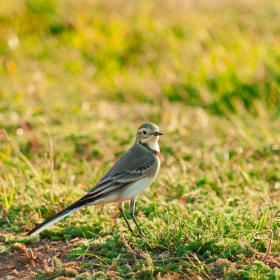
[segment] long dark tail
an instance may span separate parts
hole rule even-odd
[[[38,234],[53,224],[72,213],[83,207],[87,205],[93,205],[94,202],[99,200],[100,199],[105,197],[108,195],[108,191],[112,191],[109,187],[106,192],[102,192],[104,189],[104,185],[102,185],[101,192],[102,193],[96,193],[90,192],[77,201],[60,212],[51,217],[43,222],[27,233],[28,236],[34,236]],[[114,185],[115,187],[113,191],[117,188],[119,188],[125,185],[124,183],[118,183]],[[105,182],[105,186],[108,188],[107,184],[112,184],[111,180]],[[105,199],[102,203],[106,203]],[[112,202],[109,199],[108,202]],[[97,186],[101,186],[100,184]]]
[[[60,212],[58,213],[46,220],[42,223],[38,225],[33,229],[26,234],[29,236],[34,236],[38,234],[53,224],[65,217],[81,208],[86,204],[82,203],[79,203],[79,201],[77,201]]]

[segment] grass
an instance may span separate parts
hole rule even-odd
[[[280,150],[279,41],[278,15],[280,10],[278,1],[261,2],[252,0],[242,4],[231,1],[216,2],[211,5],[207,2],[142,1],[135,3],[123,1],[118,4],[113,1],[28,1],[20,2],[6,1],[0,9],[0,124],[0,256],[2,261],[18,251],[25,254],[42,246],[47,239],[65,245],[65,257],[49,255],[49,261],[33,267],[29,278],[46,279],[153,279],[280,279],[279,199],[280,192],[279,163]],[[128,149],[134,141],[136,128],[146,121],[151,121],[159,125],[164,135],[160,140],[162,166],[158,177],[149,190],[139,196],[136,207],[138,219],[147,237],[141,238],[129,233],[114,204],[83,209],[44,231],[39,237],[28,238],[23,235],[35,225],[72,203],[93,187],[120,155]]]

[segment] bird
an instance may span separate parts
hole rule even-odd
[[[90,206],[96,205],[117,202],[119,210],[127,225],[130,232],[134,232],[124,212],[124,203],[130,201],[129,210],[132,219],[135,224],[140,236],[143,237],[144,235],[135,217],[135,205],[138,195],[148,187],[149,187],[156,177],[160,167],[160,148],[158,143],[159,137],[164,134],[159,132],[159,128],[156,124],[150,123],[144,123],[138,128],[135,142],[132,147],[125,152],[116,162],[100,181],[96,184],[94,188],[81,198],[66,208],[46,220],[27,233],[27,236],[35,236],[58,221],[85,206],[92,205]]]

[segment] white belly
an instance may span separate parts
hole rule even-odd
[[[117,202],[119,203],[131,200],[131,199],[135,198],[143,191],[148,187],[150,186],[154,179],[153,177],[145,177],[126,186],[115,190],[110,192],[106,196],[95,201],[90,205],[95,205],[113,202]]]
[[[123,191],[120,197],[121,201],[119,202],[122,202],[130,200],[137,197],[137,196],[147,188],[150,186],[154,179],[154,177],[145,177],[127,186]]]

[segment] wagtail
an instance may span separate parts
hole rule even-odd
[[[157,125],[150,123],[145,123],[139,127],[134,145],[127,151],[123,154],[108,172],[97,184],[92,190],[80,199],[60,212],[46,220],[27,233],[27,235],[34,236],[38,234],[53,224],[72,213],[85,206],[90,205],[95,205],[115,202],[119,203],[119,209],[130,231],[133,232],[128,220],[124,213],[124,202],[130,201],[129,212],[137,228],[140,235],[144,235],[138,224],[134,214],[135,210],[135,203],[138,195],[148,187],[153,182],[157,175],[160,167],[160,150],[158,142],[159,136],[164,135],[159,130]]]

